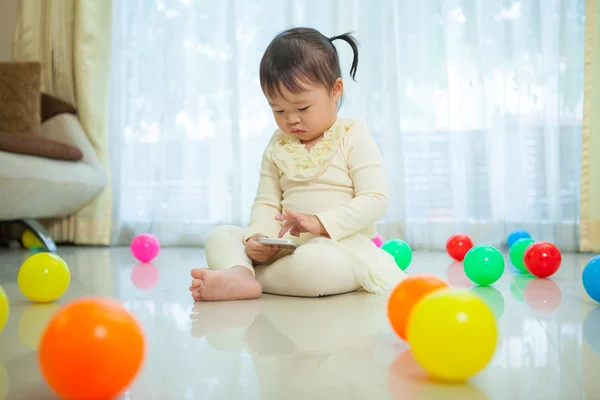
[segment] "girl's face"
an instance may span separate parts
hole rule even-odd
[[[272,109],[277,124],[280,130],[286,134],[296,136],[304,143],[318,138],[335,123],[337,117],[338,103],[343,92],[343,82],[339,77],[330,91],[324,87],[306,84],[300,93],[292,93],[282,87],[281,96],[274,98],[266,97]]]

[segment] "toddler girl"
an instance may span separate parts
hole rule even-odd
[[[312,297],[340,294],[361,289],[375,293],[390,289],[406,276],[396,265],[391,255],[376,247],[370,240],[376,235],[375,223],[384,215],[387,205],[387,180],[381,156],[364,123],[359,120],[338,118],[337,114],[343,91],[343,84],[337,51],[332,42],[338,39],[346,41],[352,48],[354,56],[349,75],[355,77],[358,61],[358,48],[355,40],[349,33],[329,38],[311,28],[294,28],[277,35],[267,48],[260,64],[260,82],[279,128],[272,137],[263,154],[259,185],[247,230],[233,226],[219,226],[210,233],[204,248],[209,269],[195,268],[190,272],[193,278],[190,290],[194,299],[199,301],[237,300],[258,298],[262,292],[281,295]],[[258,243],[261,237],[294,239],[301,245],[293,251]]]

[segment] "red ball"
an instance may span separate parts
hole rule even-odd
[[[469,236],[465,234],[453,234],[447,241],[446,245],[446,249],[449,255],[453,258],[458,261],[462,261],[469,250],[473,247],[473,243]]]
[[[540,278],[545,278],[551,276],[559,269],[562,259],[561,253],[557,247],[551,243],[547,242],[536,242],[527,247],[524,254],[524,264],[526,269],[533,275]]]

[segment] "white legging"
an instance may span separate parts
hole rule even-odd
[[[276,255],[270,264],[260,265],[255,265],[245,253],[244,232],[242,228],[234,226],[221,226],[214,229],[210,234],[206,243],[205,250],[208,267],[212,270],[225,270],[237,266],[245,267],[252,271],[266,293],[281,295],[308,297],[317,297],[351,292],[361,288],[355,276],[353,264],[356,262],[352,256],[329,243],[330,239],[320,238],[311,240],[297,248],[292,254],[283,251]]]

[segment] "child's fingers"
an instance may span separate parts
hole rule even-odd
[[[279,233],[278,237],[281,238],[294,226],[294,223],[290,221],[287,221],[282,227]]]
[[[257,240],[253,239],[251,239],[247,241],[246,244],[247,249],[251,250],[253,251],[258,249],[260,245]]]
[[[312,229],[311,228],[309,221],[305,220],[307,219],[302,219],[304,220],[300,221],[300,226],[306,230],[307,231],[314,233]]]
[[[294,212],[290,210],[285,210],[285,214],[290,217],[294,219],[300,220],[299,219],[303,218],[304,215],[299,213]]]

